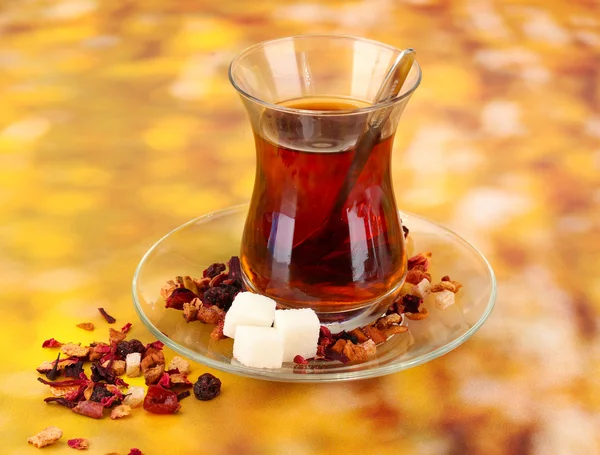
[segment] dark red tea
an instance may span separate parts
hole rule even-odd
[[[289,308],[311,307],[318,312],[338,312],[354,310],[371,304],[376,300],[399,292],[406,272],[406,260],[403,234],[391,185],[390,168],[393,135],[380,140],[373,148],[341,209],[335,210],[335,201],[344,184],[355,155],[354,147],[366,120],[366,114],[336,116],[316,112],[300,116],[278,112],[269,112],[264,115],[259,132],[255,132],[257,155],[257,175],[242,243],[241,262],[251,288],[257,292],[270,296]],[[317,111],[347,110],[365,106],[358,101],[332,98],[306,98],[285,103],[286,107]]]

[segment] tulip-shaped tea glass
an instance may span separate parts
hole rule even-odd
[[[240,257],[245,281],[250,290],[270,297],[286,308],[313,308],[323,323],[345,330],[368,323],[381,315],[398,296],[406,274],[407,261],[403,231],[396,204],[390,174],[393,139],[403,110],[421,80],[421,68],[414,62],[398,96],[389,101],[374,104],[373,100],[401,50],[373,41],[353,37],[329,35],[304,35],[260,43],[246,50],[234,59],[230,67],[230,80],[240,95],[249,115],[255,139],[257,162],[254,188],[244,229]],[[365,149],[364,140],[368,134],[370,146]],[[364,146],[357,148],[357,143],[362,140]]]

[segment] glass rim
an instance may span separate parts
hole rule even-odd
[[[243,89],[237,84],[233,75],[234,66],[243,58],[257,49],[269,45],[280,42],[295,40],[321,38],[347,40],[360,41],[368,43],[384,48],[386,48],[396,53],[402,52],[402,50],[391,45],[375,40],[351,35],[339,34],[300,34],[267,40],[251,45],[240,52],[234,57],[229,66],[228,71],[229,81],[240,95],[247,99],[272,110],[301,115],[313,115],[317,114],[327,116],[350,115],[370,113],[396,104],[410,97],[420,84],[422,77],[421,67],[415,59],[412,66],[416,68],[417,72],[417,77],[412,86],[405,93],[387,101],[356,108],[339,110],[317,110],[293,108],[268,102],[252,95]]]

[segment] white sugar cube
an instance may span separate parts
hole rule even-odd
[[[430,292],[431,287],[431,283],[425,278],[423,278],[417,285],[413,285],[412,288],[411,293],[423,299],[427,297]]]
[[[236,338],[236,328],[241,325],[250,326],[271,327],[274,317],[276,302],[268,297],[248,292],[241,292],[236,295],[233,301],[232,305],[226,314],[224,322],[223,334],[231,338]]]
[[[251,367],[262,368],[281,368],[283,360],[283,340],[280,334],[275,328],[265,327],[238,325],[236,330],[233,351],[234,358],[244,365]]]
[[[284,351],[283,358],[284,362],[291,362],[296,355],[300,355],[306,359],[316,356],[320,327],[320,322],[314,310],[310,309],[289,309],[287,310],[275,310],[275,317],[274,328],[279,331],[283,339]]]

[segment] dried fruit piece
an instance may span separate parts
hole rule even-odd
[[[104,318],[109,324],[112,324],[116,322],[116,319],[108,314],[104,309],[105,308],[98,308],[98,310]]]
[[[63,345],[64,344],[60,342],[53,338],[52,338],[45,340],[42,344],[42,348],[48,348],[59,347]]]
[[[190,365],[188,361],[178,356],[174,356],[168,366],[168,370],[173,370],[177,369],[181,374],[188,374],[190,371]]]
[[[177,399],[177,395],[173,391],[167,390],[159,386],[151,385],[148,388],[144,401],[143,406],[146,411],[156,414],[171,414],[177,412],[181,407]]]
[[[140,449],[134,448],[132,448],[128,454],[129,455],[143,455],[143,454]]]
[[[131,386],[128,390],[128,394],[124,398],[123,403],[131,407],[131,408],[135,408],[139,406],[143,403],[145,394],[145,390],[143,387]]]
[[[426,253],[420,253],[408,259],[407,264],[409,270],[416,269],[425,272],[428,270],[430,263],[430,259],[432,255],[429,251]]]
[[[87,331],[93,331],[95,328],[94,324],[90,322],[84,322],[76,325],[76,327],[80,328]]]
[[[131,413],[131,409],[130,405],[122,404],[117,406],[111,411],[110,418],[113,420],[118,419],[126,416],[130,414]]]
[[[92,401],[80,401],[72,410],[73,412],[96,419],[99,419],[103,417],[103,413],[104,407],[100,402]]]
[[[162,376],[164,372],[164,365],[158,365],[148,369],[144,373],[145,383],[146,385],[155,384],[159,381]]]
[[[34,447],[39,448],[47,446],[53,444],[59,440],[62,436],[62,431],[58,428],[54,426],[49,426],[37,434],[33,436],[28,438],[28,443],[34,445]]]
[[[216,341],[221,340],[227,338],[224,334],[223,332],[224,324],[224,319],[220,321],[216,324],[210,335],[211,339],[216,340]]]
[[[220,394],[221,382],[218,378],[213,375],[209,373],[203,373],[198,379],[194,385],[193,389],[195,397],[199,400],[206,401],[210,400],[214,398]]]
[[[120,331],[118,331],[112,328],[109,328],[109,339],[110,343],[118,343],[126,339],[126,334]]]
[[[70,357],[77,357],[81,358],[83,357],[87,357],[90,351],[90,346],[81,346],[80,344],[70,343],[66,343],[61,348],[61,352],[66,355]]]

